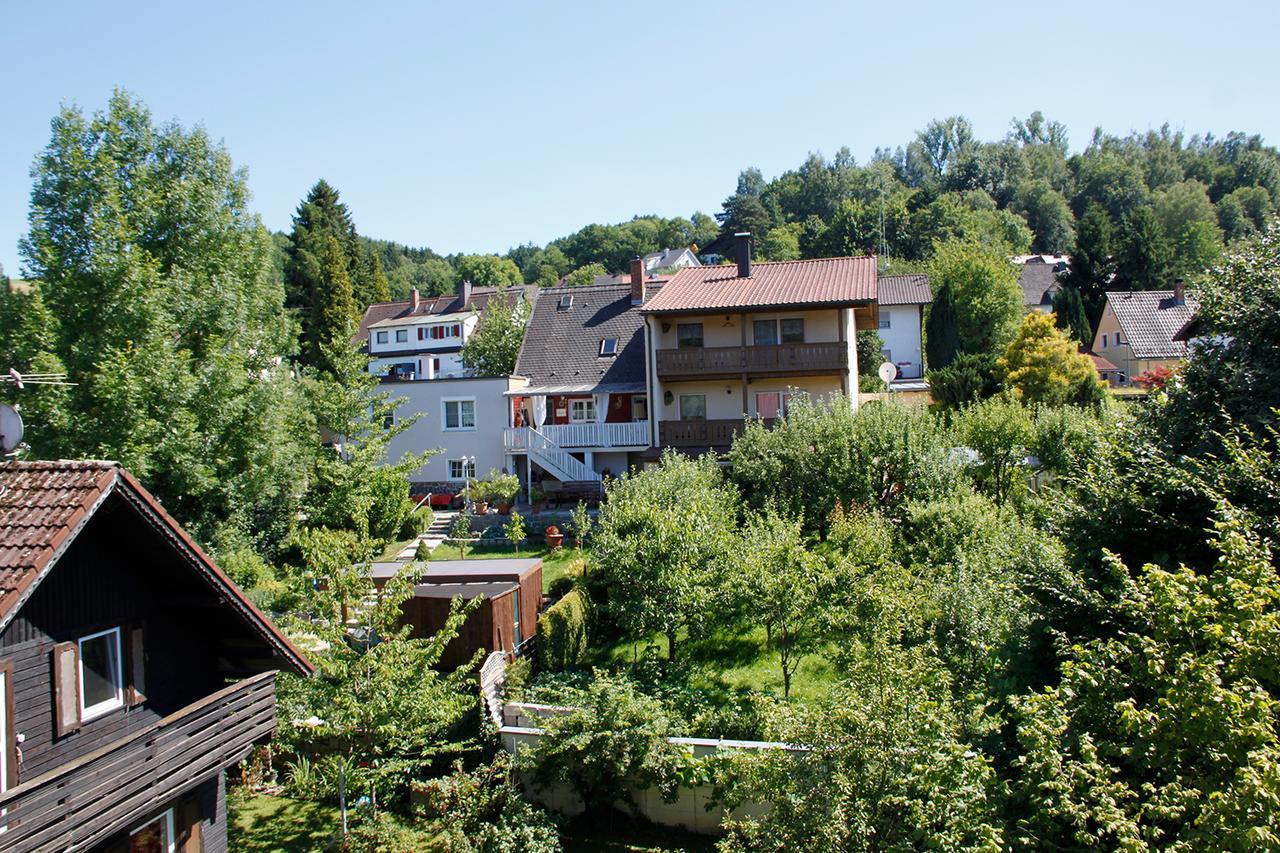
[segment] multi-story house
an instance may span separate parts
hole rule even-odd
[[[1092,343],[1092,351],[1115,367],[1111,374],[1113,384],[1129,385],[1139,376],[1161,368],[1174,369],[1187,357],[1187,343],[1180,333],[1194,317],[1198,306],[1195,297],[1185,294],[1183,282],[1178,282],[1173,290],[1153,291],[1109,292]]]
[[[919,274],[879,276],[877,298],[879,309],[878,324],[879,334],[883,343],[882,356],[898,368],[898,379],[918,379],[924,375],[923,350],[923,329],[925,308],[932,300],[928,276]]]
[[[274,675],[280,670],[307,675],[313,669],[303,655],[243,594],[132,476],[112,462],[5,462],[0,467],[0,849],[8,851],[227,851],[225,772],[275,731]]]
[[[832,258],[790,262],[752,263],[749,234],[738,234],[735,239],[736,265],[681,268],[640,310],[646,323],[647,375],[651,445],[655,450],[670,447],[692,452],[726,450],[747,419],[760,418],[767,423],[786,413],[790,394],[800,391],[817,398],[843,393],[854,407],[857,403],[857,330],[879,328],[877,259],[873,256]]]
[[[369,371],[381,377],[397,404],[394,419],[414,421],[388,444],[388,461],[395,461],[407,453],[441,450],[410,476],[415,491],[450,495],[461,490],[469,479],[505,466],[502,439],[507,420],[504,394],[512,386],[509,376],[478,376],[464,367],[461,356],[462,347],[478,327],[484,309],[491,299],[503,298],[516,305],[536,302],[536,287],[474,287],[463,281],[459,294],[423,299],[413,290],[410,300],[370,305],[363,317],[356,341],[369,354]]]

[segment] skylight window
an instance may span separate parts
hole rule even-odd
[[[599,355],[602,357],[607,357],[616,356],[618,348],[618,338],[606,338],[601,340]]]
[[[567,310],[572,306],[573,298],[572,294],[563,294],[559,300],[558,306],[559,310]]]

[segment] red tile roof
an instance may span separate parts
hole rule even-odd
[[[739,278],[736,264],[682,268],[643,309],[644,313],[710,312],[715,311],[807,306],[818,307],[835,307],[875,301],[878,297],[876,256],[814,259],[805,261],[765,262],[753,264],[750,278]]]
[[[1095,369],[1099,372],[1117,370],[1117,366],[1104,357],[1087,351],[1086,354],[1093,363]]]
[[[116,493],[169,538],[205,578],[298,673],[308,674],[314,669],[299,650],[244,595],[150,494],[119,463],[108,461],[13,461],[0,464],[0,628],[4,627],[108,497]]]

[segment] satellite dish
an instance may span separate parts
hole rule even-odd
[[[887,384],[893,381],[897,375],[897,367],[892,363],[886,361],[879,366],[878,371],[879,378]]]
[[[13,452],[22,440],[24,433],[24,426],[21,416],[15,408],[8,404],[0,404],[0,451],[7,454]]]

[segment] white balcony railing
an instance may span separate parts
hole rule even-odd
[[[597,424],[588,423],[561,425],[543,425],[540,431],[550,441],[563,448],[599,448],[649,446],[649,421],[641,421]],[[505,450],[526,451],[529,446],[528,428],[506,428],[503,437]]]

